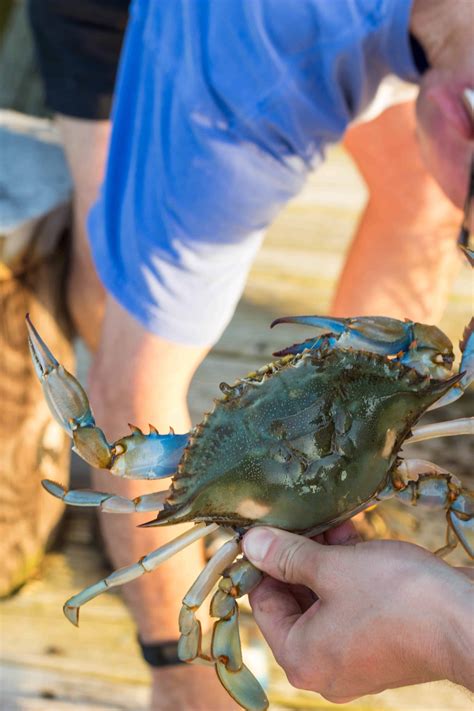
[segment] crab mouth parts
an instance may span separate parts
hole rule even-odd
[[[451,370],[454,362],[454,356],[452,353],[446,354],[437,353],[432,359],[433,365],[437,366],[441,366],[445,367],[449,372]]]

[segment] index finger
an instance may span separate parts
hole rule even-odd
[[[348,520],[334,528],[330,529],[323,534],[327,543],[331,545],[355,545],[363,540],[357,531],[354,524],[351,520]]]
[[[249,594],[249,599],[255,620],[267,642],[272,650],[277,661],[281,656],[286,644],[289,633],[302,614],[301,608],[288,585],[269,577],[265,577],[258,587]]]

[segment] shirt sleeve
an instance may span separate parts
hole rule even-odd
[[[322,159],[326,144],[340,140],[349,122],[367,107],[383,77],[392,72],[411,82],[418,78],[410,50],[408,26],[412,0],[297,0],[180,0],[152,2],[135,2],[123,51],[116,94],[110,154],[103,190],[89,220],[91,246],[98,272],[108,291],[149,330],[173,341],[199,345],[215,343],[229,321],[242,290],[248,270],[264,232],[284,204],[300,190],[309,171]]]

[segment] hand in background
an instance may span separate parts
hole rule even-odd
[[[330,701],[341,702],[390,688],[446,678],[474,689],[474,675],[470,663],[474,638],[472,627],[473,587],[467,576],[418,546],[394,541],[375,541],[360,543],[350,522],[318,538],[328,543],[345,545],[325,545],[281,530],[259,527],[248,532],[244,539],[244,551],[251,562],[269,575],[249,596],[255,618],[275,656],[293,686],[319,692]]]
[[[474,153],[474,114],[470,115],[462,95],[466,88],[474,89],[474,71],[470,77],[459,72],[432,69],[422,79],[416,107],[417,123],[417,133],[423,161],[449,199],[462,210],[466,198],[471,160]],[[469,227],[474,231],[474,224]]]
[[[468,0],[414,0],[410,28],[424,49],[431,68],[422,79],[417,105],[417,131],[423,158],[429,170],[453,203],[462,209],[466,196],[471,157],[474,152],[474,116],[463,103],[463,93],[466,88],[474,89],[474,59],[473,42],[474,4]]]

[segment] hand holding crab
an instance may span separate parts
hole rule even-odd
[[[360,542],[351,523],[347,522],[323,535],[328,543],[347,543],[352,545],[323,545],[287,532],[268,528],[253,529],[246,534],[243,547],[248,558],[268,575],[250,595],[254,616],[278,662],[283,668],[293,686],[322,693],[328,700],[339,703],[389,688],[442,679],[448,679],[474,690],[474,675],[468,650],[474,645],[474,631],[468,621],[472,613],[474,587],[466,576],[418,546],[394,541]]]
[[[33,360],[51,411],[73,440],[75,451],[92,465],[106,468],[118,476],[155,480],[173,475],[169,489],[130,500],[107,493],[91,491],[69,491],[49,480],[43,483],[50,493],[75,506],[95,506],[109,513],[158,512],[157,518],[146,525],[159,526],[189,521],[196,524],[185,533],[131,565],[114,572],[66,601],[64,611],[69,620],[77,625],[80,606],[112,587],[121,585],[155,569],[163,561],[221,526],[232,529],[234,535],[211,559],[183,599],[180,622],[179,656],[185,661],[213,664],[223,685],[242,707],[256,711],[268,707],[264,692],[242,660],[239,635],[237,598],[253,590],[262,575],[241,553],[241,537],[250,527],[268,525],[310,536],[324,532],[373,504],[395,495],[407,503],[446,511],[448,537],[441,554],[451,551],[459,541],[474,558],[474,497],[452,474],[431,463],[398,457],[402,444],[436,436],[472,433],[472,418],[411,429],[429,407],[444,405],[461,396],[474,375],[474,338],[472,322],[462,341],[461,373],[452,375],[453,352],[450,341],[437,327],[382,317],[335,319],[308,316],[278,321],[304,323],[317,329],[317,337],[278,352],[278,359],[231,385],[221,384],[224,396],[190,433],[161,435],[152,428],[147,436],[133,426],[132,433],[111,444],[95,423],[86,394],[76,379],[61,367],[30,323],[28,327]],[[211,599],[211,616],[216,618],[210,649],[204,650],[200,624],[195,613],[216,584],[218,588]]]

